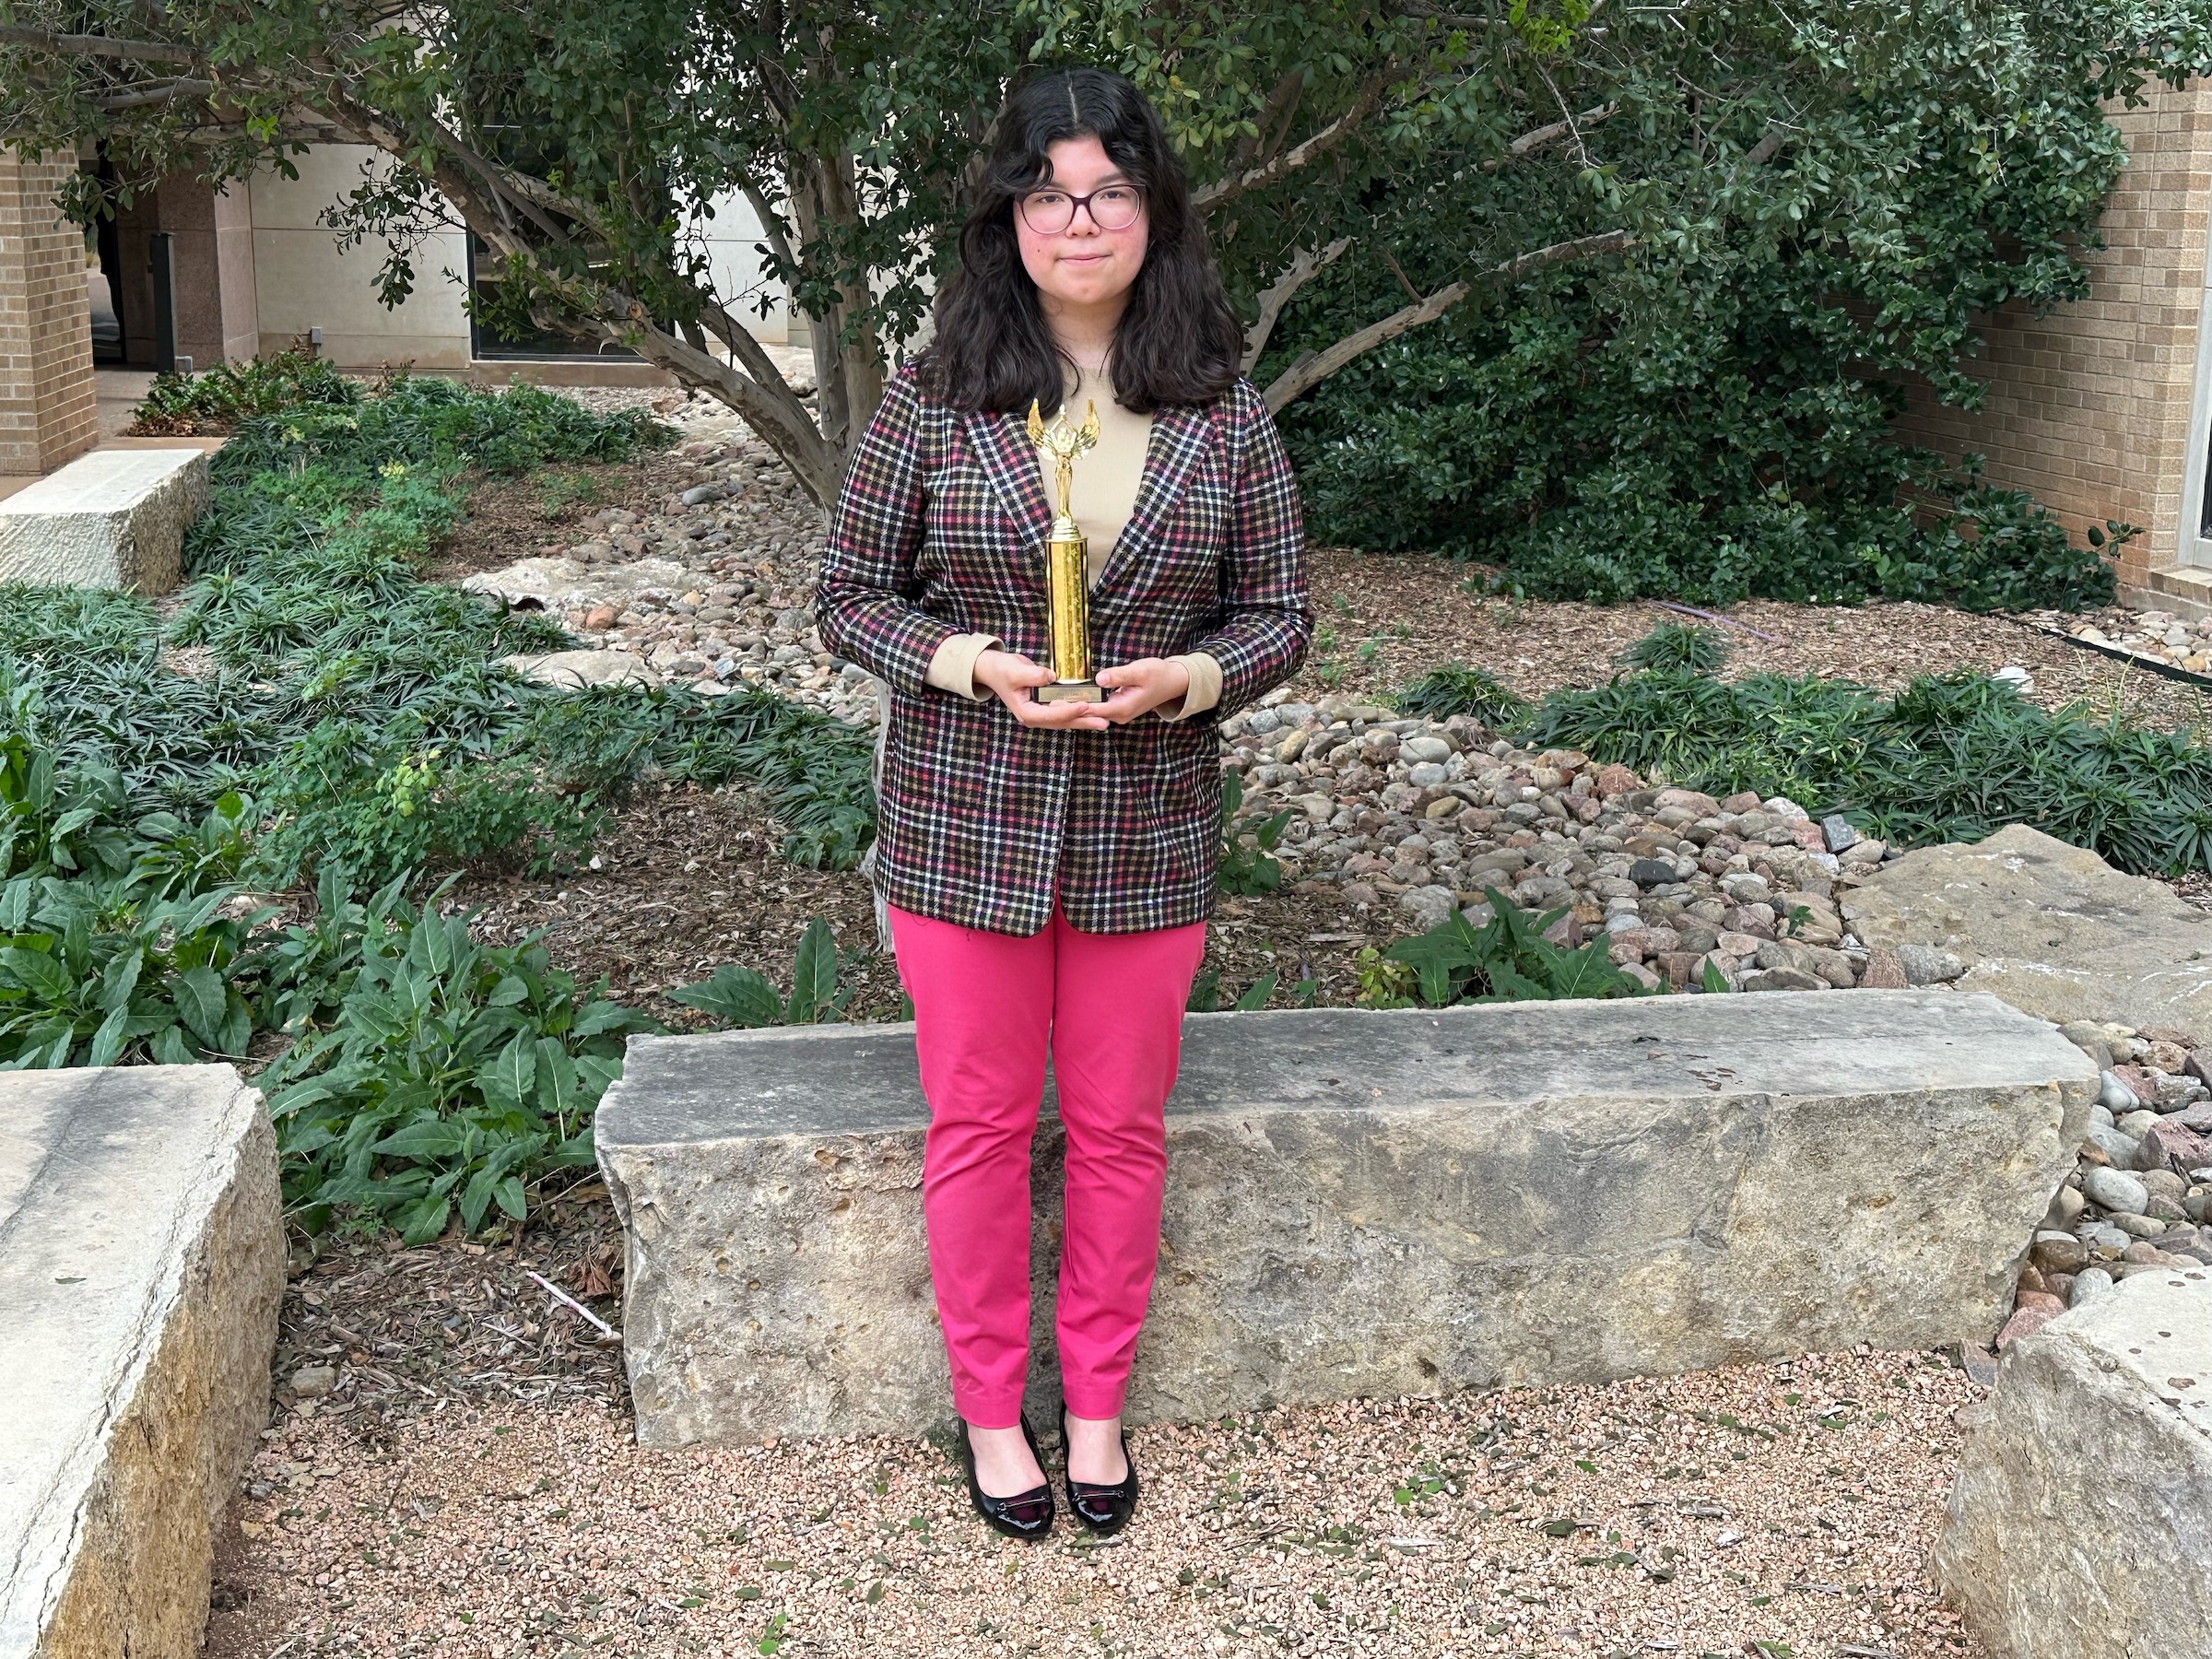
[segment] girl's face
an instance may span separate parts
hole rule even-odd
[[[1041,232],[1030,228],[1030,218],[1047,224],[1049,202],[1037,199],[1047,191],[1065,196],[1084,196],[1117,184],[1135,189],[1135,182],[1109,158],[1096,135],[1057,141],[1047,149],[1052,172],[1014,207],[1014,223],[1025,267],[1038,288],[1045,314],[1118,314],[1141,267],[1147,245],[1148,206],[1138,192],[1135,219],[1124,228],[1103,229],[1093,218],[1095,207],[1112,224],[1115,217],[1111,197],[1076,207],[1064,229]]]

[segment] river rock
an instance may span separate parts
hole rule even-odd
[[[2143,1183],[2134,1175],[2112,1168],[2093,1168],[2085,1172],[2082,1179],[2082,1191],[2088,1201],[2110,1212],[2122,1215],[2141,1215],[2148,1206],[2149,1194]]]

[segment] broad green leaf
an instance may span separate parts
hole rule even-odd
[[[1271,971],[1254,982],[1233,1005],[1235,1011],[1252,1011],[1263,1008],[1277,988],[1278,982],[1278,974]]]
[[[171,1022],[152,1037],[149,1048],[152,1058],[159,1065],[186,1065],[198,1063],[199,1056],[191,1047],[181,1026]]]
[[[750,1029],[783,1023],[784,1003],[771,983],[752,969],[731,964],[717,968],[708,980],[667,993],[670,1000],[701,1010],[731,1029]]]
[[[496,1058],[477,1072],[477,1080],[487,1100],[504,1110],[519,1110],[529,1100],[537,1071],[535,1047],[527,1034],[518,1034],[501,1051]]]
[[[563,1117],[578,1109],[581,1103],[576,1068],[563,1044],[556,1038],[539,1038],[535,1044],[536,1062],[536,1088],[540,1109],[547,1113]]]
[[[124,1050],[130,1016],[126,1005],[117,1007],[105,1018],[93,1036],[85,1062],[88,1066],[102,1067],[114,1065]]]
[[[814,1024],[831,1003],[835,992],[837,974],[836,947],[829,925],[818,916],[810,920],[802,936],[794,960],[794,986],[783,1014],[786,1024]]]
[[[12,947],[0,950],[0,988],[11,983],[25,989],[49,1005],[62,1005],[71,1001],[74,985],[67,970],[49,952]]]
[[[102,976],[100,1006],[112,1017],[119,1011],[127,1013],[132,994],[137,984],[145,959],[140,950],[132,948],[120,951],[112,959]]]
[[[440,1120],[429,1120],[408,1124],[378,1142],[374,1149],[380,1155],[388,1157],[441,1159],[453,1156],[460,1148],[462,1132],[454,1124]]]
[[[426,1244],[433,1241],[444,1231],[451,1211],[451,1201],[443,1195],[427,1195],[402,1207],[393,1218],[405,1244],[411,1246]]]
[[[204,965],[180,974],[171,981],[171,996],[183,1022],[207,1048],[222,1048],[223,1027],[228,1012],[227,988],[214,970]]]

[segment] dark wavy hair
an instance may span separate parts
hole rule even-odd
[[[1063,365],[1073,360],[1053,340],[1019,250],[1014,220],[1018,198],[1050,177],[1049,146],[1065,139],[1094,135],[1113,162],[1142,188],[1148,221],[1147,252],[1116,328],[1108,360],[1118,404],[1145,414],[1163,404],[1204,404],[1230,390],[1240,372],[1244,334],[1229,301],[1182,167],[1154,106],[1130,80],[1112,71],[1078,65],[1041,74],[1015,89],[1003,113],[980,187],[980,200],[959,232],[959,267],[947,277],[935,300],[935,336],[914,359],[917,377],[930,395],[959,410],[1026,411],[1033,396],[1047,416],[1057,411],[1063,395]]]

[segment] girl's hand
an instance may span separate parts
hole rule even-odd
[[[1038,702],[1028,694],[1032,688],[1050,683],[1054,677],[1051,670],[1019,653],[993,649],[981,653],[971,669],[972,681],[994,691],[1018,722],[1027,726],[1053,729],[1106,729],[1111,703],[1088,703],[1077,701]]]
[[[1182,665],[1156,657],[1138,660],[1098,671],[1095,677],[1099,684],[1111,689],[1106,702],[1091,706],[1109,722],[1124,724],[1163,705],[1180,703],[1190,688],[1189,671]]]

